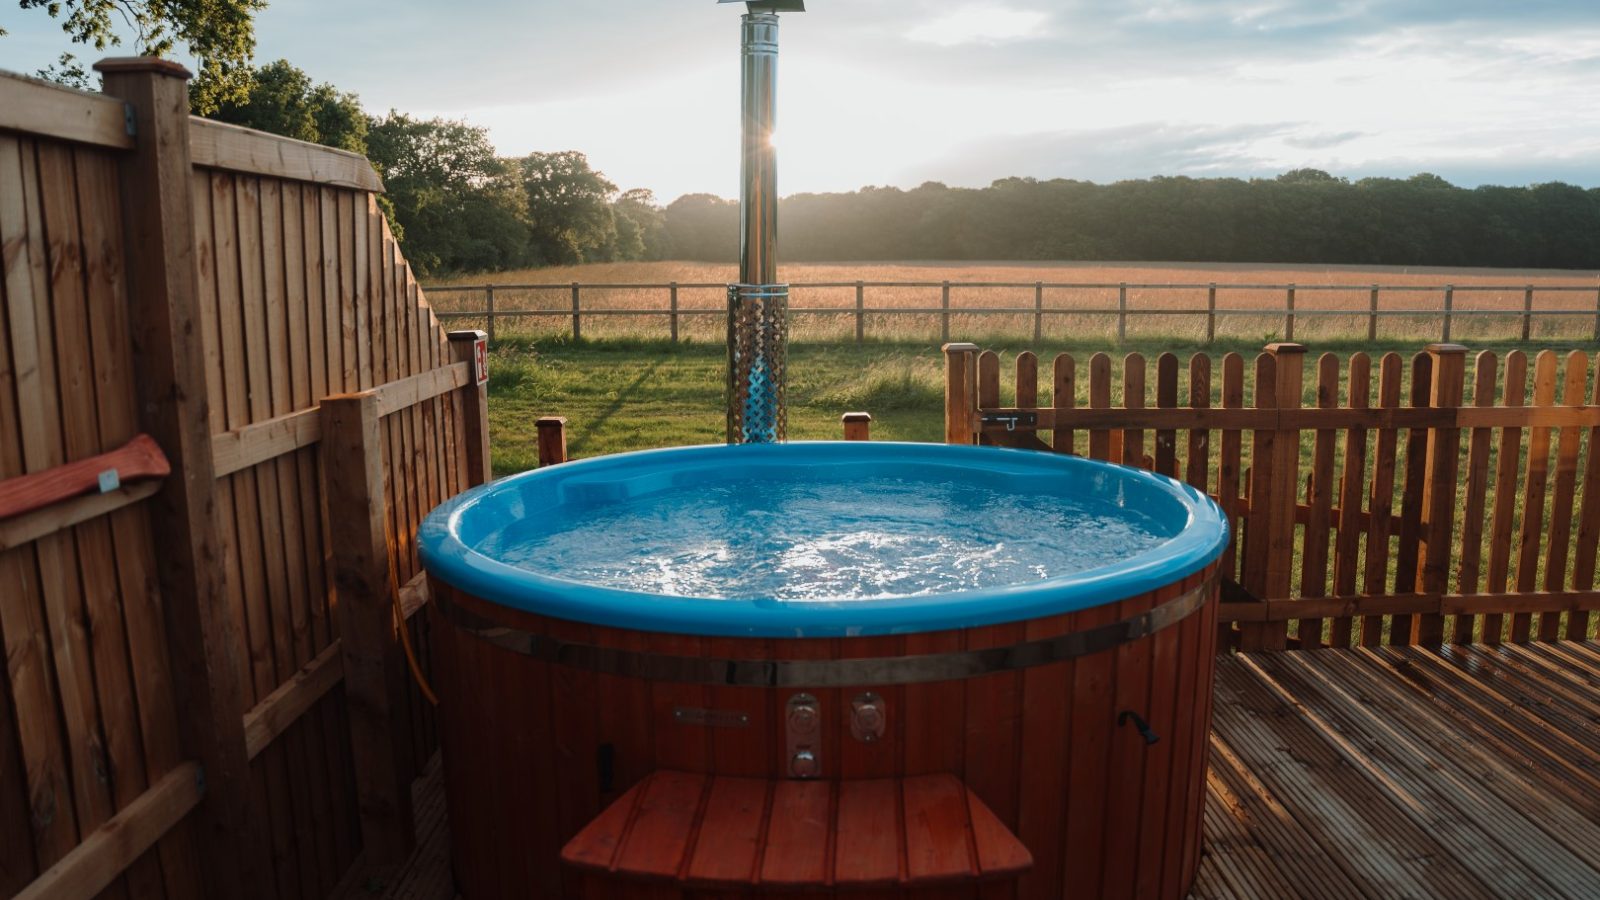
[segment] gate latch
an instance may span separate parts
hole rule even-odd
[[[986,412],[981,414],[980,421],[983,426],[1004,425],[1008,432],[1013,432],[1020,426],[1032,428],[1037,426],[1038,416],[1036,412],[1010,411],[1008,412]]]

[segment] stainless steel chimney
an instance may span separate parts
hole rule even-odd
[[[749,0],[742,22],[742,132],[739,282],[728,287],[728,336],[727,443],[771,443],[786,440],[786,403],[787,285],[776,284],[777,193],[774,133],[779,11],[803,11],[803,0]]]

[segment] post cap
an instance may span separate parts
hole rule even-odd
[[[566,416],[543,416],[536,420],[536,428],[542,429],[554,427],[564,427],[567,422]]]
[[[467,329],[448,332],[448,339],[453,342],[460,341],[475,341],[479,339],[487,339],[487,334],[484,330]]]
[[[1425,348],[1429,353],[1436,354],[1464,354],[1469,350],[1466,346],[1453,343],[1429,343]]]
[[[842,423],[860,423],[865,422],[869,423],[873,420],[869,412],[860,411],[862,412],[846,412],[841,417]]]
[[[979,350],[979,346],[974,343],[958,342],[942,344],[942,351],[946,353],[969,352],[973,352]]]
[[[1306,347],[1302,344],[1290,342],[1276,342],[1265,345],[1266,352],[1276,355],[1302,353],[1306,353]]]
[[[104,74],[150,72],[189,80],[194,75],[184,66],[174,61],[158,57],[145,56],[143,57],[112,57],[100,60],[92,65],[93,69]]]

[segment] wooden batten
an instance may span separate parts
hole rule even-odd
[[[5,99],[0,104],[0,130],[8,130],[121,150],[132,149],[136,143],[127,105],[111,97],[86,93],[13,73],[0,71],[0,93]]]
[[[150,497],[160,489],[160,482],[142,482],[110,492],[79,497],[36,511],[0,521],[0,552],[20,546],[66,529],[101,517]]]
[[[378,193],[385,191],[381,180],[367,159],[359,154],[192,116],[189,120],[188,146],[193,163],[197,166]]]
[[[205,793],[199,765],[188,761],[175,768],[83,840],[79,845],[15,896],[12,900],[71,900],[96,896],[199,804]]]
[[[194,202],[188,149],[187,70],[168,61],[104,60],[95,67],[103,76],[105,92],[131,105],[140,139],[136,149],[120,161],[120,182],[130,327],[136,349],[134,378],[141,414],[140,427],[159,442],[175,473],[149,501],[151,524],[160,541],[162,560],[157,573],[166,612],[166,628],[183,748],[207,773],[208,792],[200,809],[205,837],[200,862],[209,896],[257,897],[266,895],[265,851],[251,807],[248,758],[239,711],[243,705],[233,654],[239,640],[238,628],[215,599],[225,595],[221,527],[215,504],[216,480],[206,405],[207,382],[193,339],[202,329],[195,264]]]
[[[248,754],[253,761],[275,739],[292,725],[342,679],[343,671],[341,645],[335,641],[247,713],[243,719]]]

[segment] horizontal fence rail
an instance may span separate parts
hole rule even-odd
[[[1458,344],[1435,344],[1407,359],[1398,354],[1307,357],[1302,344],[1274,343],[1252,361],[1239,354],[1146,357],[1060,354],[1051,362],[1020,352],[1007,397],[999,355],[969,343],[947,343],[946,440],[1071,453],[1146,468],[1187,482],[1214,497],[1229,519],[1233,538],[1221,561],[1225,586],[1221,616],[1233,646],[1249,650],[1342,646],[1583,640],[1595,635],[1600,602],[1600,360],[1582,352],[1470,353]]]
[[[1380,320],[1394,318],[1435,318],[1438,340],[1451,341],[1458,320],[1487,319],[1512,320],[1519,324],[1518,338],[1529,341],[1536,321],[1587,318],[1593,323],[1588,336],[1600,341],[1600,285],[1567,284],[1475,285],[1087,282],[977,282],[945,281],[835,281],[790,283],[793,316],[853,317],[855,341],[865,340],[869,317],[938,317],[942,340],[949,341],[952,316],[1031,316],[1033,339],[1045,336],[1047,319],[1068,316],[1114,317],[1117,340],[1126,340],[1130,319],[1183,317],[1203,320],[1206,343],[1216,339],[1218,319],[1262,318],[1280,322],[1282,339],[1294,340],[1297,320],[1325,318],[1365,319],[1365,337],[1376,340]],[[723,306],[683,306],[682,292],[725,292],[727,285],[715,283],[570,283],[440,285],[426,289],[432,298],[473,293],[483,300],[476,308],[437,311],[439,319],[482,319],[493,343],[501,320],[569,318],[571,335],[581,338],[585,318],[665,318],[671,340],[678,341],[684,317],[726,317]],[[584,306],[585,291],[626,291],[664,294],[665,306]],[[937,293],[937,305],[868,305],[868,291],[923,290]],[[1031,304],[999,306],[952,302],[952,293],[969,296],[974,292],[1031,292]],[[1349,307],[1306,307],[1302,294],[1365,294],[1365,304]],[[1218,293],[1247,292],[1281,295],[1281,304],[1243,306],[1218,305]],[[505,308],[497,299],[511,293],[560,296],[559,305]],[[854,290],[853,305],[802,305],[807,292]],[[1492,308],[1459,306],[1457,300],[1485,294],[1512,295],[1521,302]],[[1437,307],[1384,306],[1383,296],[1405,294],[1438,297]],[[1067,292],[1108,292],[1107,303],[1047,305]],[[1542,294],[1593,296],[1593,303],[1535,306],[1535,296]],[[1159,299],[1185,294],[1189,305],[1149,305],[1151,298],[1130,299],[1134,291],[1157,294]]]

